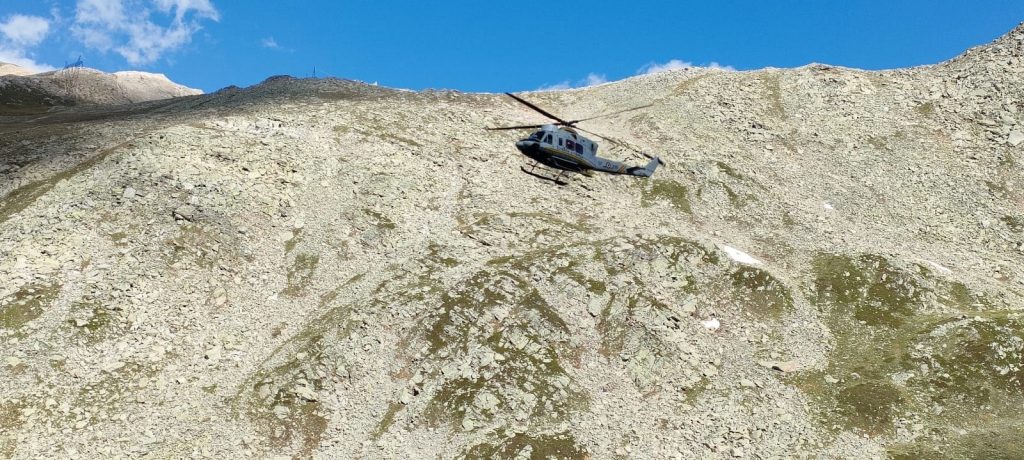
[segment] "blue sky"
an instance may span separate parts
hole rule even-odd
[[[0,60],[42,68],[60,67],[82,55],[87,66],[109,71],[134,69],[164,73],[177,82],[210,91],[229,85],[247,86],[278,74],[336,76],[410,89],[449,88],[470,91],[513,91],[552,87],[582,86],[687,64],[716,65],[743,70],[769,66],[790,67],[816,62],[871,69],[880,69],[934,63],[953,57],[969,47],[987,43],[1024,21],[1024,0],[861,0],[605,1],[399,1],[279,0],[271,2],[244,0],[0,0]]]

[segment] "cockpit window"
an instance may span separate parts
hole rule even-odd
[[[549,134],[545,136],[544,141],[545,143],[550,144],[552,143],[552,136]]]
[[[542,131],[539,131],[534,133],[528,138],[532,139],[540,141],[544,133]]]

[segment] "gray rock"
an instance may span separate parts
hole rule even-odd
[[[1024,141],[1024,133],[1019,130],[1014,130],[1009,133],[1007,141],[1010,145],[1015,147],[1021,145]]]
[[[197,212],[196,208],[191,205],[182,205],[174,210],[173,215],[176,220],[182,220],[190,222],[194,222],[197,216]]]

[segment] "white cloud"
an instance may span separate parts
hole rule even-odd
[[[22,50],[5,48],[4,45],[0,45],[0,62],[3,62],[16,65],[24,68],[35,73],[55,70],[55,68],[44,63],[40,63],[26,56]]]
[[[663,64],[659,64],[652,62],[646,65],[637,71],[637,74],[652,74],[675,70],[678,70],[693,67],[692,63],[683,61],[677,59],[673,59]]]
[[[700,66],[687,61],[683,61],[678,59],[674,59],[662,64],[652,62],[638,69],[637,75],[649,75],[669,71],[678,70],[696,67],[700,67],[728,71],[736,71],[735,67],[723,65],[716,62],[712,62],[706,65]]]
[[[0,31],[5,37],[9,41],[19,45],[32,46],[39,44],[48,34],[50,29],[50,22],[46,18],[34,16],[16,14],[11,16],[4,22],[0,24]]]
[[[547,84],[543,85],[536,90],[538,91],[557,91],[564,90],[572,88],[572,86],[568,80],[562,82],[554,84]]]
[[[198,16],[216,21],[220,19],[219,13],[209,0],[153,0],[160,10],[166,14],[175,12],[175,21],[182,21],[185,15],[190,11],[195,11]]]
[[[0,23],[0,61],[14,64],[34,72],[41,72],[55,69],[51,66],[35,61],[30,54],[31,49],[42,42],[50,33],[50,21],[43,17],[15,14],[8,17],[4,22]]]
[[[266,37],[261,42],[262,46],[269,49],[281,49],[281,47],[276,41],[274,37]]]
[[[606,83],[608,81],[605,75],[601,74],[590,73],[583,82],[586,83],[582,86],[594,86]]]
[[[71,28],[73,34],[88,47],[104,52],[112,51],[118,53],[133,65],[142,65],[154,62],[164,55],[189,43],[193,35],[201,29],[200,20],[219,20],[219,13],[209,0],[78,0],[73,24]],[[153,20],[155,15],[157,20],[163,19],[164,26]],[[168,22],[167,16],[174,16]]]
[[[265,48],[271,50],[288,53],[294,53],[295,51],[293,48],[287,47],[280,44],[273,36],[270,36],[265,38],[260,41],[260,45]]]
[[[549,85],[547,84],[540,87],[537,91],[556,91],[600,85],[609,82],[604,74],[589,73],[587,77],[574,83],[572,83],[568,80],[558,83]]]
[[[126,22],[127,18],[124,11],[125,6],[123,0],[79,0],[76,6],[75,21],[76,25],[83,24],[101,24],[111,27],[115,27],[119,24]]]

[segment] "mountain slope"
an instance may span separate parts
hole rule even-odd
[[[189,88],[170,81],[165,75],[134,71],[107,73],[83,67],[71,68],[50,72],[31,74],[18,67],[0,63],[0,116],[5,116],[43,113],[55,108],[80,104],[91,105],[109,105],[128,104],[202,94],[200,90]]]
[[[15,76],[23,76],[32,74],[32,72],[24,68],[17,65],[0,61],[0,76],[14,75]]]
[[[1024,424],[1018,409],[1024,400],[1024,197],[1021,190],[1024,26],[998,41],[940,65],[871,73],[822,65],[746,72],[699,69],[661,73],[581,90],[530,94],[530,101],[571,118],[653,103],[648,109],[586,124],[586,128],[643,145],[669,162],[652,180],[608,176],[578,177],[562,188],[521,173],[515,133],[484,131],[483,126],[540,122],[539,116],[501,95],[397,91],[345,81],[274,78],[252,88],[123,107],[70,109],[47,117],[0,117],[0,242],[0,456],[217,456],[546,458],[869,457],[1019,457]],[[639,162],[643,159],[602,148],[603,155]]]

